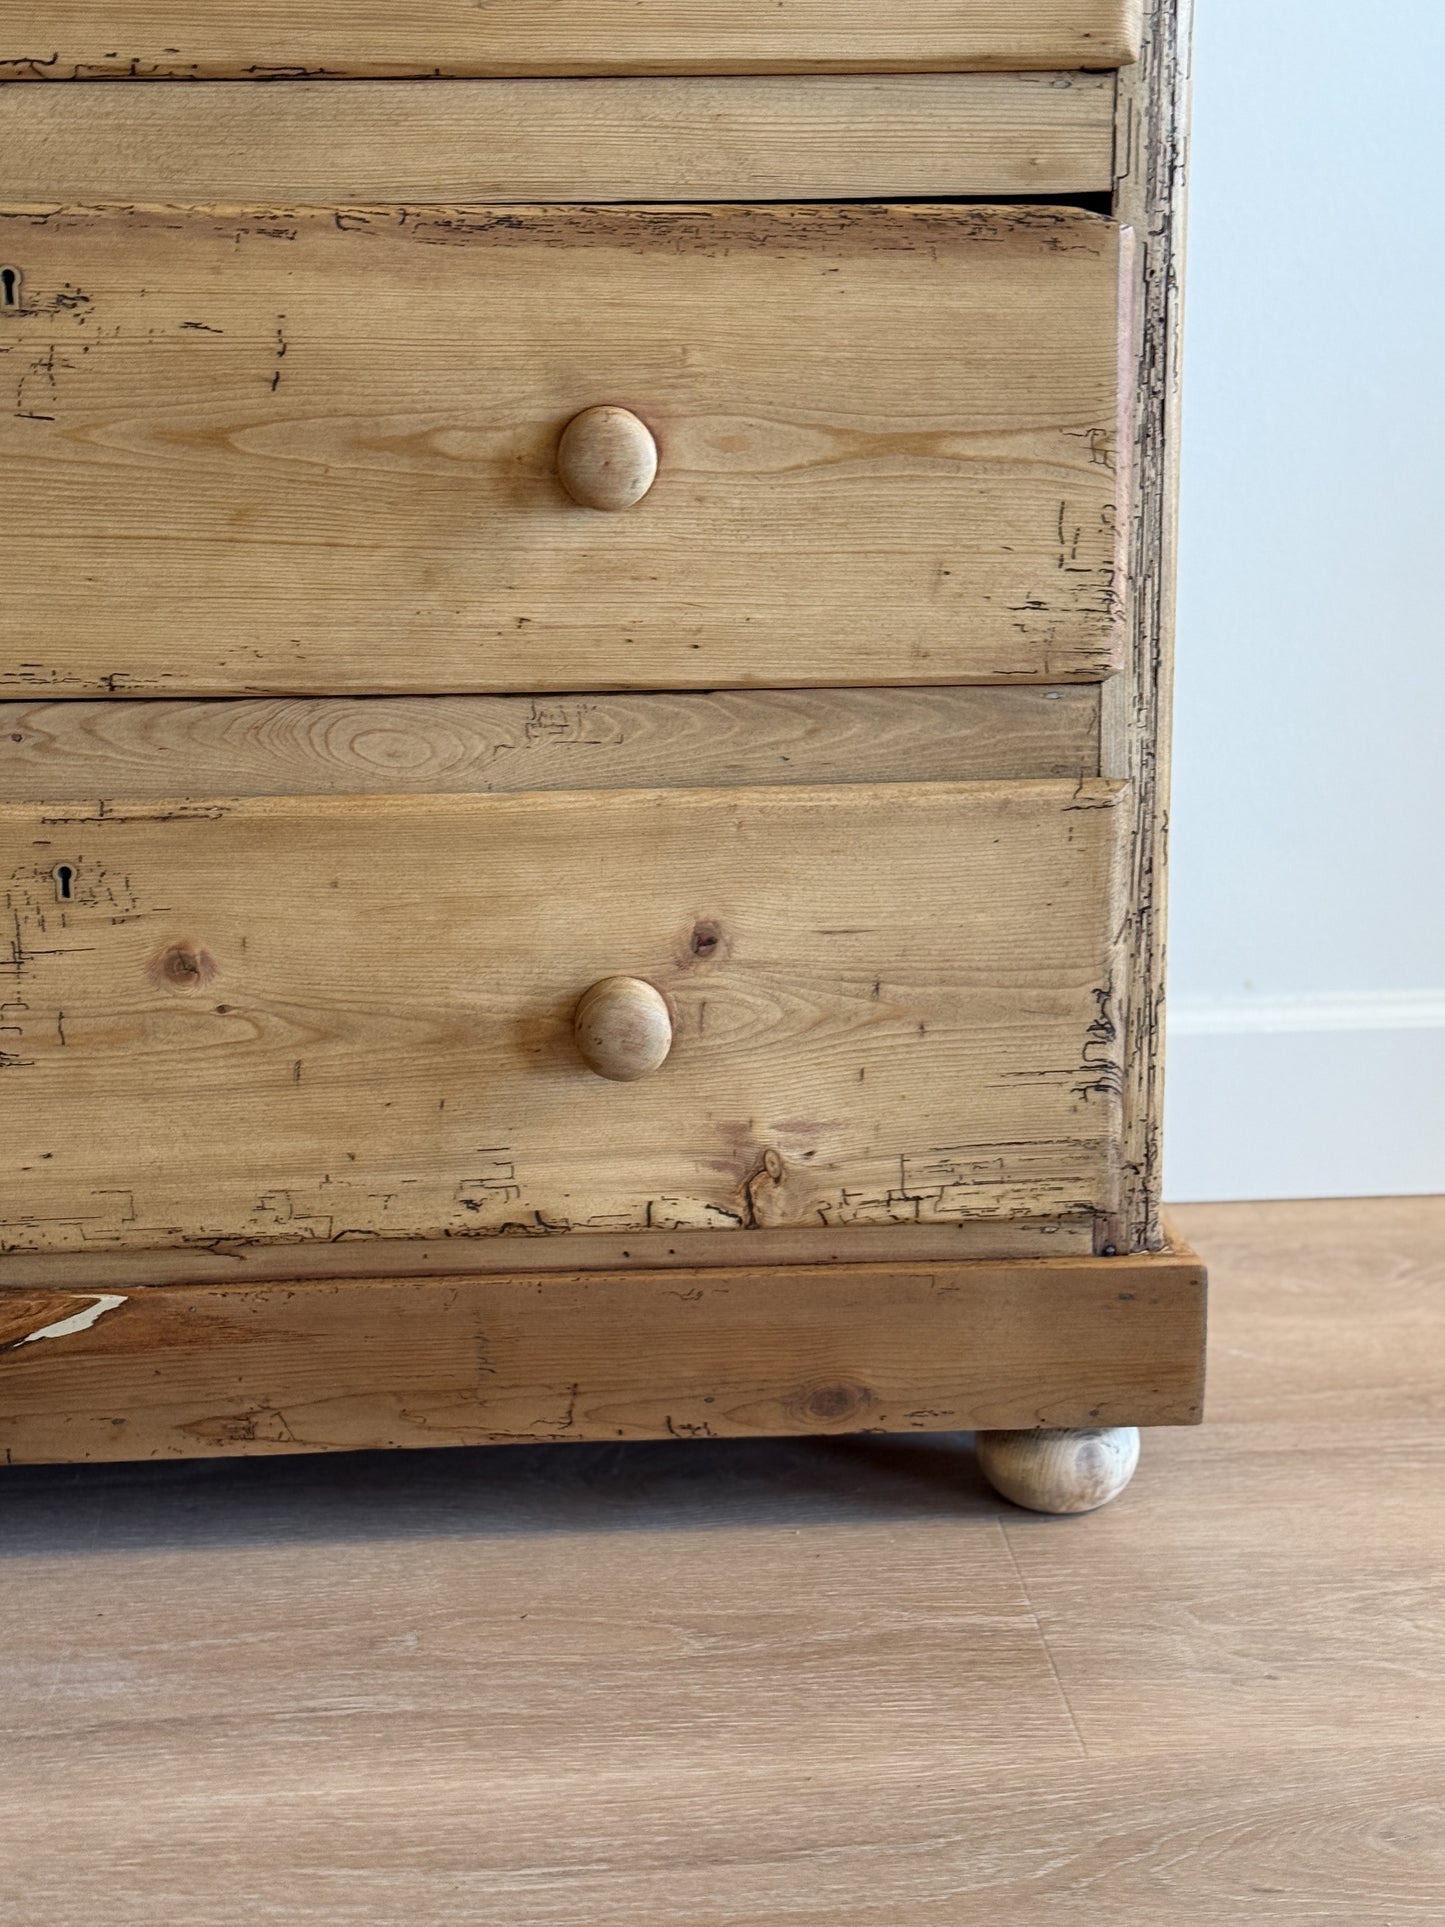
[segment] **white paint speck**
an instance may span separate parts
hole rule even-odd
[[[81,1332],[91,1327],[106,1313],[126,1302],[125,1295],[101,1294],[91,1304],[82,1310],[27,1334],[20,1342],[24,1344],[47,1338],[58,1338]]]

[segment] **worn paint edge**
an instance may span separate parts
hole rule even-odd
[[[100,1294],[85,1308],[27,1334],[16,1342],[19,1346],[44,1339],[70,1336],[88,1330],[104,1315],[127,1302],[127,1294]]]

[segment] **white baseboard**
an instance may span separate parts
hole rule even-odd
[[[1445,1193],[1445,990],[1180,1003],[1169,1012],[1166,1082],[1165,1194],[1172,1202]]]

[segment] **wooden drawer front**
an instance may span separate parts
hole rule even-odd
[[[1113,190],[1116,79],[1112,74],[1038,73],[494,80],[299,82],[269,86],[80,83],[57,89],[10,87],[0,92],[4,195],[16,205],[486,203],[722,201],[1065,197]]]
[[[1138,0],[850,0],[628,0],[378,0],[250,0],[20,0],[0,27],[0,73],[9,78],[160,77],[264,78],[301,75],[419,75],[734,72],[1116,66],[1137,53]]]
[[[0,808],[0,875],[13,936],[0,1039],[0,1249],[97,1250],[210,1242],[940,1222],[1079,1214],[1108,1204],[1117,1122],[1113,1011],[1123,785],[1084,781],[452,797],[326,798]],[[583,1065],[571,1032],[579,995],[614,972],[647,979],[670,999],[676,1040],[663,1067],[631,1085],[606,1082]]]
[[[15,266],[18,305],[0,319],[19,402],[0,430],[7,481],[7,578],[0,610],[0,688],[13,695],[377,693],[1098,679],[1113,667],[1118,610],[1115,521],[1117,230],[1100,216],[1060,208],[798,206],[223,211],[117,208],[14,215],[0,223],[0,259]],[[657,438],[660,466],[650,494],[617,513],[578,506],[558,483],[557,442],[570,417],[598,403],[631,409]]]

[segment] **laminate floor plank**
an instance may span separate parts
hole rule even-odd
[[[1255,1748],[1434,1743],[1445,1731],[1445,1233],[1445,1197],[1195,1207],[1175,1215],[1209,1262],[1214,1306],[1206,1428],[1200,1433],[1154,1431],[1146,1439],[1150,1477],[1137,1482],[1128,1508],[1095,1516],[1085,1561],[1055,1522],[1014,1514],[1005,1529],[1082,1733],[1092,1749],[1249,1753]]]
[[[1092,1755],[1250,1755],[1259,1749],[1431,1744],[1445,1735],[1445,1444],[1413,1424],[1337,1427],[1206,1425],[1196,1442],[1171,1431],[1146,1434],[1149,1471],[1127,1513],[1098,1515],[1086,1549],[1046,1519],[1010,1519],[1006,1532],[1080,1732]]]
[[[1175,1213],[1186,1236],[1199,1243],[1220,1293],[1218,1321],[1210,1353],[1210,1417],[1213,1422],[1274,1423],[1285,1419],[1332,1428],[1407,1420],[1438,1428],[1445,1417],[1445,1196],[1196,1206]]]
[[[1065,1772],[964,1766],[947,1753],[902,1764],[885,1756],[869,1775],[828,1765],[743,1771],[738,1760],[670,1765],[664,1790],[655,1769],[505,1777],[492,1766],[479,1731],[401,1734],[376,1721],[344,1748],[315,1729],[306,1748],[248,1756],[233,1735],[215,1735],[212,1758],[136,1790],[102,1784],[86,1803],[84,1836],[25,1842],[27,1921],[154,1921],[156,1902],[183,1903],[186,1927],[227,1927],[258,1918],[309,1927],[477,1927],[517,1921],[627,1927],[785,1927],[1074,1927],[1081,1919],[1139,1927],[1238,1927],[1263,1921],[1297,1927],[1432,1927],[1439,1923],[1438,1818],[1427,1793],[1445,1769],[1445,1748],[1425,1758],[1359,1748],[1326,1755],[1264,1755],[1242,1776],[1233,1763],[1182,1756],[1172,1776],[1147,1766],[1081,1762]],[[236,1775],[247,1764],[256,1776],[249,1794],[238,1795]],[[96,1769],[134,1768],[134,1758],[105,1756]]]

